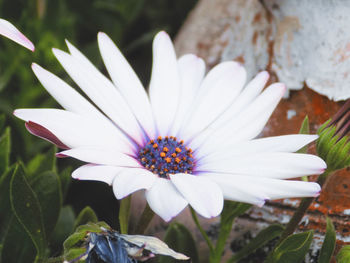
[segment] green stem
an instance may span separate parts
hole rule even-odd
[[[311,204],[315,199],[314,197],[311,197],[307,198],[303,198],[299,206],[295,212],[292,217],[281,236],[280,240],[278,242],[277,246],[282,243],[285,239],[295,231],[306,212]],[[322,187],[324,184],[329,174],[328,170],[318,177],[317,183]]]
[[[139,220],[135,231],[133,232],[136,234],[144,234],[145,231],[149,225],[155,214],[154,213],[149,206],[147,202],[146,205],[146,206]]]
[[[119,210],[119,220],[120,230],[121,234],[127,234],[128,232],[128,226],[130,213],[131,203],[131,195],[129,195],[129,196],[121,200]]]
[[[199,230],[206,242],[210,250],[211,255],[214,251],[214,248],[212,243],[208,236],[200,224],[197,216],[195,212],[191,206],[190,208],[191,214],[194,221]]]

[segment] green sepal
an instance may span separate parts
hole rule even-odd
[[[309,121],[308,116],[305,116],[305,117],[300,128],[299,133],[300,134],[310,134]],[[297,151],[297,153],[307,153],[308,147],[307,145]]]
[[[313,231],[304,232],[292,235],[287,238],[278,246],[275,249],[269,258],[267,262],[270,263],[298,263],[304,260],[305,256],[308,251],[312,241],[313,235]]]
[[[328,263],[330,262],[335,248],[336,242],[336,235],[335,231],[334,226],[331,220],[327,217],[326,235],[325,236],[324,240],[318,259],[318,263]]]
[[[172,249],[176,251],[184,254],[190,257],[192,263],[198,263],[199,259],[196,244],[192,235],[188,229],[183,225],[175,222],[170,224],[167,230],[165,235],[164,242]],[[173,258],[164,256],[159,256],[159,263],[169,263],[182,262]]]

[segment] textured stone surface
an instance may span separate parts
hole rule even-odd
[[[350,98],[350,88],[347,84],[350,80],[350,31],[346,29],[350,23],[350,1],[346,0],[338,1],[321,0],[316,2],[305,0],[238,0],[234,1],[226,0],[201,0],[188,19],[176,39],[176,46],[179,54],[193,52],[205,58],[209,65],[213,65],[220,61],[231,60],[241,61],[247,68],[250,76],[263,69],[267,69],[274,74],[291,89],[301,89],[305,83],[312,89],[336,101]]]

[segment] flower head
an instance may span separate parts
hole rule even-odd
[[[315,140],[318,135],[289,135],[259,139],[254,139],[260,133],[285,91],[285,86],[280,83],[273,84],[262,91],[269,77],[268,72],[261,72],[246,85],[246,70],[238,63],[229,61],[218,64],[205,75],[205,65],[202,59],[190,53],[177,59],[171,40],[165,32],[159,32],[153,41],[153,65],[148,95],[140,81],[124,57],[108,36],[103,33],[98,33],[98,43],[103,60],[111,80],[106,77],[91,64],[87,58],[68,42],[69,53],[54,49],[54,54],[71,77],[94,104],[91,103],[59,78],[34,63],[32,67],[40,82],[65,110],[53,109],[20,109],[13,112],[16,116],[26,121],[26,127],[32,133],[68,150],[58,153],[58,157],[70,156],[88,163],[74,171],[72,176],[77,179],[102,181],[112,185],[116,198],[121,199],[136,191],[144,189],[146,198],[152,210],[168,221],[179,213],[189,204],[203,217],[213,217],[220,214],[225,199],[249,203],[262,206],[266,200],[293,197],[316,196],[320,190],[319,184],[309,182],[285,180],[306,175],[322,173],[326,167],[323,160],[314,155],[293,153],[305,145]]]

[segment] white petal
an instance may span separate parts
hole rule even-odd
[[[216,183],[204,177],[178,173],[176,174],[170,175],[171,180],[174,184],[178,190],[186,199],[193,208],[198,213],[204,217],[208,218],[217,216],[221,213],[223,206],[223,195],[221,190]]]
[[[200,145],[194,146],[201,149],[198,152],[198,159],[220,149],[220,147],[228,147],[240,141],[249,140],[259,135],[280,100],[285,92],[286,89],[284,85],[280,83],[275,83],[270,86],[243,111],[235,118],[227,122],[222,126],[218,128],[209,136],[205,138],[201,138],[202,140]]]
[[[109,148],[115,148],[124,153],[129,153],[135,150],[135,146],[126,140],[125,136],[121,136],[117,128],[106,125],[107,122],[102,122],[98,119],[84,117],[74,113],[62,110],[54,109],[17,109],[14,113],[15,116],[27,122],[31,121],[44,127],[54,134],[61,141],[70,148],[86,146],[97,146]]]
[[[209,158],[204,162],[198,164],[197,171],[211,172],[218,173],[216,172],[227,173],[244,174],[259,177],[278,178],[282,179],[299,177],[306,175],[319,174],[323,173],[326,168],[326,163],[320,158],[314,155],[309,154],[287,153],[262,153],[260,154],[254,154],[225,159],[215,160],[210,160]]]
[[[206,177],[215,182],[221,189],[223,193],[224,199],[228,200],[253,204],[259,206],[264,206],[265,201],[269,199],[267,195],[266,195],[260,191],[256,191],[257,189],[253,189],[250,187],[249,180],[241,180],[241,178],[236,176],[224,174],[207,173],[203,173],[202,177]],[[253,179],[256,177],[252,177]]]
[[[212,174],[207,173],[203,177],[207,177],[216,182],[222,189],[224,193],[225,199],[255,204],[260,206],[264,204],[264,200],[269,200],[285,198],[310,197],[318,196],[321,189],[317,183],[311,182],[296,181],[267,178],[261,178],[243,175]]]
[[[109,74],[115,85],[119,88],[120,92],[124,97],[136,117],[150,138],[155,138],[155,127],[152,110],[147,94],[141,82],[127,61],[118,48],[108,36],[104,33],[100,32],[98,35],[99,48],[104,62]]]
[[[82,115],[98,117],[103,119],[103,116],[97,109],[75,90],[71,87],[65,82],[56,76],[33,62],[32,67],[33,71],[41,83],[44,87],[56,100],[62,107],[69,111],[77,113]]]
[[[224,148],[221,150],[208,155],[202,158],[203,163],[207,159],[213,160],[213,159],[217,160],[250,154],[254,154],[266,152],[295,152],[318,138],[318,135],[292,134],[294,135],[288,135],[269,137],[256,139],[248,141],[239,142],[231,146]]]
[[[72,176],[74,179],[83,180],[88,180],[101,181],[111,185],[115,177],[120,171],[124,169],[129,169],[120,167],[103,165],[88,164],[80,167],[74,171],[73,170]]]
[[[0,19],[0,35],[2,35],[23,46],[32,51],[36,50],[32,42],[15,27],[14,25],[7,21],[3,19]]]
[[[177,62],[174,47],[168,35],[162,31],[157,34],[153,42],[153,60],[152,73],[149,90],[151,102],[159,134],[162,136],[169,135],[170,130],[176,115],[180,96],[180,80]]]
[[[205,64],[203,60],[195,55],[191,54],[187,54],[179,58],[178,65],[181,83],[181,89],[180,93],[181,97],[179,101],[179,104],[175,120],[173,125],[171,134],[177,136],[177,133],[181,127],[190,110],[193,105],[195,98],[196,94],[205,74]]]
[[[183,129],[180,133],[180,137],[184,139],[185,141],[189,139],[194,135],[205,128],[222,114],[231,105],[242,89],[246,80],[246,72],[243,66],[238,63],[231,61],[221,63],[212,69],[205,78],[196,96],[196,102],[192,107],[192,112],[188,114],[189,117],[183,127]]]
[[[96,164],[111,165],[126,167],[142,167],[140,163],[134,158],[126,154],[122,153],[117,150],[98,147],[78,147],[80,148],[75,148],[64,151],[57,153],[57,157],[67,157],[67,156],[75,158],[85,162],[92,163]]]
[[[57,49],[52,49],[56,57],[67,72],[78,85],[90,98],[111,120],[134,139],[137,143],[142,144],[144,141],[143,135],[139,126],[134,116],[129,107],[113,84],[86,59],[80,58],[84,55],[80,54],[75,57]]]
[[[164,220],[169,221],[178,214],[186,207],[188,203],[178,191],[170,180],[161,178],[157,178],[153,185],[150,189],[146,191],[146,197],[150,208]]]
[[[143,189],[150,189],[157,178],[156,175],[145,169],[129,168],[130,169],[125,169],[119,173],[114,179],[113,184],[113,190],[115,195],[117,199],[121,199],[136,191]]]

